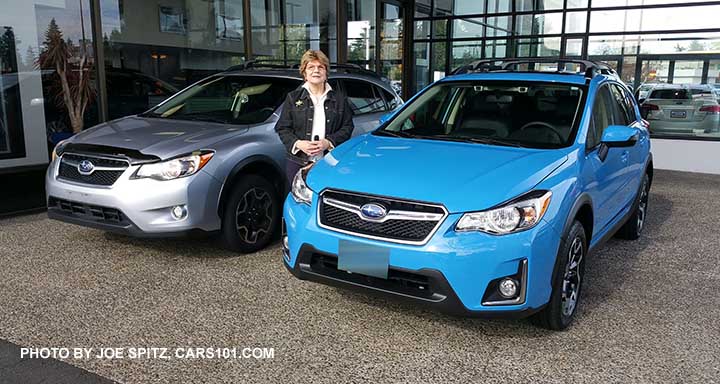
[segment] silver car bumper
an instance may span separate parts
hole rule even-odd
[[[129,166],[112,186],[99,186],[80,183],[57,177],[60,160],[55,160],[51,164],[46,175],[46,193],[48,205],[48,217],[67,222],[137,236],[172,236],[196,230],[207,231],[215,231],[220,229],[220,218],[218,214],[218,200],[222,186],[221,182],[201,170],[193,176],[165,181],[149,179],[129,179],[140,166]],[[183,204],[187,210],[187,216],[177,221],[171,214],[172,208]]]

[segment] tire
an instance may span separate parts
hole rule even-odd
[[[273,238],[274,234],[279,226],[280,214],[280,205],[277,191],[270,182],[263,178],[255,175],[244,175],[233,187],[224,210],[222,225],[222,233],[225,244],[229,249],[242,253],[252,253],[264,248]]]
[[[635,201],[633,213],[629,217],[627,222],[620,228],[616,234],[617,237],[628,240],[635,240],[639,238],[646,223],[648,208],[648,200],[650,184],[649,177],[646,173],[643,177],[642,184]]]
[[[587,254],[587,241],[583,225],[576,219],[564,237],[557,256],[554,271],[554,276],[552,284],[552,291],[549,302],[542,310],[531,317],[531,321],[538,326],[552,330],[559,331],[566,329],[573,321],[579,303],[585,267],[585,261]]]

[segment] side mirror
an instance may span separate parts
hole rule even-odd
[[[379,118],[379,122],[381,125],[385,123],[385,122],[391,118],[394,113],[395,112],[390,112],[388,113],[383,115]]]
[[[645,98],[640,98],[642,99],[638,99],[638,104],[642,104],[645,100]]]
[[[637,141],[641,131],[637,128],[619,125],[609,125],[604,131],[600,142],[610,148],[615,147],[632,147]]]

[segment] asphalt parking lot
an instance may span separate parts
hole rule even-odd
[[[120,383],[269,382],[461,382],[606,383],[704,383],[720,381],[720,239],[718,227],[720,207],[720,176],[657,171],[650,197],[650,217],[643,237],[635,242],[612,240],[589,257],[582,302],[575,324],[566,332],[556,333],[536,328],[525,320],[492,320],[455,318],[396,302],[294,279],[282,265],[279,244],[253,255],[236,255],[224,250],[213,240],[138,240],[48,220],[43,213],[0,221],[0,339],[22,346],[49,347],[262,347],[275,349],[273,359],[84,359],[63,361]]]

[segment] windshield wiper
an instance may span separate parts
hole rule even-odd
[[[401,131],[378,130],[377,130],[373,132],[379,135],[394,137],[406,138],[417,137],[417,136]]]
[[[516,142],[499,139],[491,138],[479,138],[466,136],[444,135],[434,135],[432,136],[417,136],[420,138],[438,140],[448,140],[462,142],[468,142],[484,144],[488,144],[505,146],[509,146],[521,148],[527,147]]]

